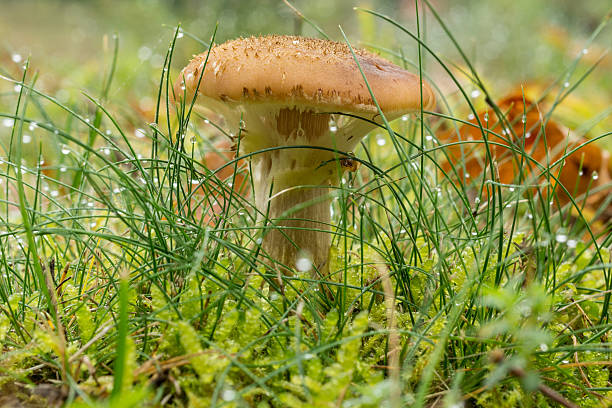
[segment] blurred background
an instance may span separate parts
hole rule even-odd
[[[112,59],[114,36],[118,36],[119,46],[116,75],[107,101],[113,112],[138,127],[151,121],[162,65],[175,28],[180,23],[185,31],[179,37],[172,64],[174,75],[187,63],[191,55],[202,52],[218,23],[216,43],[239,36],[275,33],[317,36],[318,32],[281,0],[150,0],[116,1],[0,0],[0,74],[18,79],[25,61],[29,57],[32,69],[38,73],[37,88],[65,103],[77,105],[88,104],[81,92],[99,96]],[[612,27],[606,26],[591,42],[590,38],[609,13],[612,6],[609,0],[592,0],[579,2],[572,0],[430,0],[433,6],[471,62],[495,99],[524,88],[537,95],[552,86],[576,88],[557,111],[562,123],[584,134],[600,134],[612,128],[610,117],[612,101],[612,59],[605,54],[612,43]],[[394,59],[383,50],[404,54],[409,61],[417,62],[416,42],[400,30],[373,16],[354,10],[356,6],[375,10],[396,20],[416,34],[415,2],[410,0],[295,0],[291,3],[333,39],[343,40],[338,26],[342,27],[354,45],[373,46],[385,56]],[[453,43],[430,11],[420,12],[420,26],[425,43],[444,61],[471,94],[477,105],[483,106],[482,96],[463,72],[467,67]],[[457,89],[451,78],[428,53],[424,52],[424,69],[443,95],[451,98]],[[15,97],[14,85],[0,80],[0,109],[6,113]],[[581,82],[580,77],[596,64],[600,64]],[[565,73],[574,63],[577,69],[569,78]],[[467,114],[459,104],[452,105],[459,110],[454,115]]]

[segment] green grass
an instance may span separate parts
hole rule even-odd
[[[612,289],[610,225],[593,223],[578,201],[561,210],[522,185],[508,186],[497,182],[491,166],[473,186],[454,184],[441,168],[446,152],[434,136],[444,127],[458,125],[501,92],[480,70],[444,18],[425,1],[414,26],[366,8],[357,10],[367,46],[422,75],[439,90],[435,79],[455,83],[456,92],[438,92],[440,111],[415,113],[372,132],[353,153],[362,166],[333,191],[333,236],[329,280],[321,283],[307,272],[283,277],[281,295],[275,271],[262,266],[261,238],[272,225],[260,226],[251,196],[239,194],[200,161],[210,148],[209,136],[228,137],[230,127],[212,113],[208,119],[188,106],[177,110],[167,100],[183,60],[181,47],[203,46],[214,32],[183,33],[190,45],[179,42],[179,28],[174,29],[157,80],[152,120],[147,121],[122,104],[113,103],[114,86],[126,87],[118,39],[111,43],[99,90],[63,100],[38,88],[39,73],[28,69],[3,69],[0,119],[10,134],[0,137],[0,313],[0,398],[14,397],[33,405],[42,401],[28,391],[49,383],[68,406],[173,406],[343,407],[406,406],[552,407],[554,393],[581,406],[606,406],[612,399],[610,298]],[[563,68],[548,74],[557,78],[543,93],[554,101],[547,117],[554,117],[579,86],[603,79],[579,58],[564,60]],[[605,110],[585,102],[601,120],[584,121],[592,139],[610,145]],[[401,48],[368,35],[369,24],[400,39]],[[222,216],[209,223],[203,219],[221,194],[225,197]],[[611,33],[603,14],[586,47]],[[430,33],[444,33],[448,55],[429,44]],[[303,28],[334,37],[326,23],[310,27],[305,20]],[[248,175],[249,166],[233,160],[226,164]],[[550,182],[559,167],[540,169]],[[476,99],[470,95],[475,88],[484,96]]]

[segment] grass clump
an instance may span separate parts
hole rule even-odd
[[[417,43],[416,60],[382,46],[370,47],[428,76],[433,63],[458,87],[456,93],[440,94],[439,111],[410,115],[371,133],[354,153],[362,165],[331,192],[334,228],[328,280],[321,282],[305,270],[281,276],[263,264],[260,245],[263,228],[254,226],[257,215],[249,195],[231,189],[238,176],[249,176],[248,160],[230,159],[235,174],[226,180],[200,160],[210,148],[209,133],[228,138],[223,121],[211,113],[176,111],[168,100],[174,72],[172,62],[180,31],[176,29],[161,70],[151,122],[124,116],[111,101],[118,53],[114,51],[99,93],[64,102],[37,88],[38,73],[25,66],[17,76],[4,71],[1,78],[12,90],[1,95],[2,121],[9,134],[1,137],[0,190],[0,287],[1,397],[29,406],[142,406],[372,407],[543,406],[604,406],[611,403],[610,362],[610,297],[612,293],[610,224],[596,220],[575,200],[559,210],[550,181],[558,169],[554,164],[541,171],[549,177],[535,188],[516,188],[498,182],[492,161],[474,183],[455,183],[456,169],[441,171],[447,152],[435,134],[465,121],[486,103],[503,118],[478,72],[434,9],[427,8],[428,24],[437,23],[463,60],[449,62],[429,46],[419,25],[415,31],[378,12],[360,11]],[[545,92],[553,101],[547,119],[571,91],[561,84]],[[561,76],[577,75],[575,85],[587,80],[574,63]],[[474,101],[472,89],[478,89],[482,98]],[[589,135],[604,140],[611,132]]]

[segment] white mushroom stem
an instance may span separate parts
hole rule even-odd
[[[344,170],[339,167],[337,151],[346,152],[351,151],[359,141],[373,126],[366,122],[348,117],[319,112],[307,107],[267,104],[253,104],[249,106],[243,105],[239,110],[246,129],[242,135],[240,149],[242,153],[257,153],[253,155],[253,181],[257,209],[260,214],[260,225],[266,225],[262,247],[270,260],[269,264],[279,268],[284,273],[289,273],[294,268],[299,257],[304,256],[312,260],[312,274],[327,277],[327,261],[332,236],[330,224],[330,186],[336,185],[340,174]],[[335,131],[330,131],[330,120],[334,123]],[[265,151],[271,148],[279,149]]]
[[[324,174],[334,169],[328,164],[316,170],[316,165],[306,169],[292,169],[286,166],[293,162],[292,156],[299,154],[303,156],[313,156],[313,152],[304,151],[300,149],[287,149],[261,154],[255,164],[254,184],[256,203],[261,220],[260,224],[266,226],[262,246],[266,255],[270,257],[270,263],[286,273],[296,266],[297,260],[302,256],[311,259],[313,274],[327,275],[327,259],[331,242],[330,219],[330,188],[331,174]]]

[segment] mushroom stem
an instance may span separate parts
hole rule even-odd
[[[309,259],[312,263],[312,272],[314,276],[327,277],[328,255],[331,243],[330,217],[329,177],[324,176],[329,173],[329,169],[304,168],[300,169],[283,168],[282,163],[292,162],[291,156],[295,154],[295,150],[280,150],[266,153],[256,161],[256,172],[254,185],[256,204],[260,213],[261,223],[266,225],[262,246],[264,253],[283,274],[288,274],[296,265],[299,258]]]

